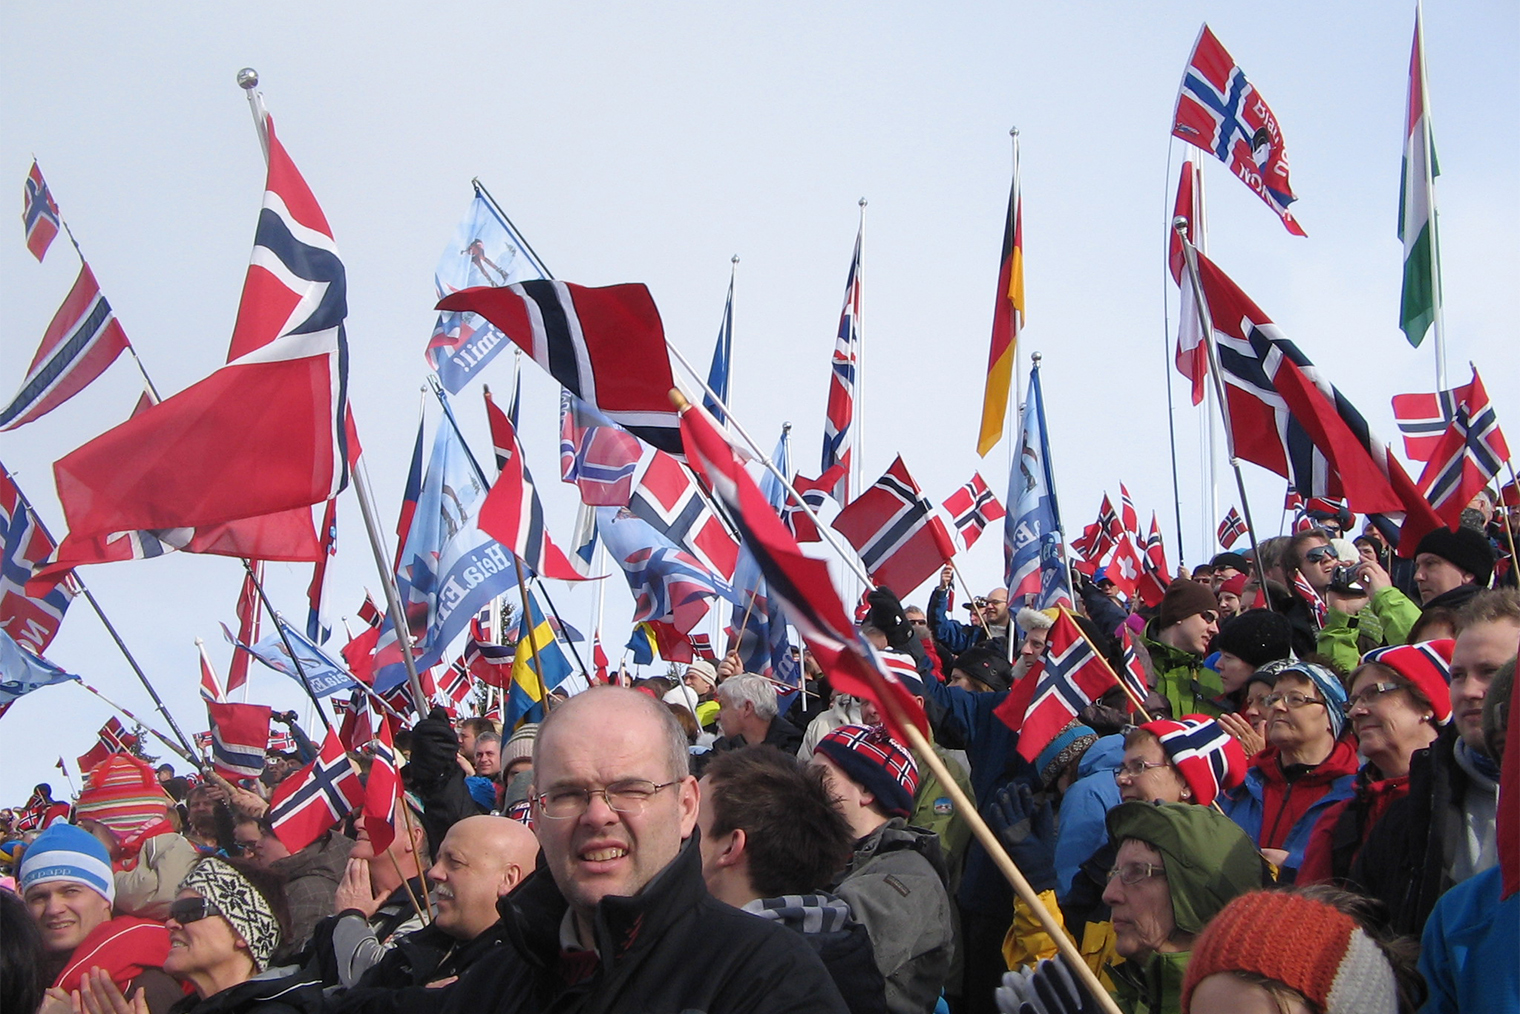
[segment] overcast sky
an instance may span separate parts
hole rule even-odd
[[[348,269],[353,399],[382,515],[391,526],[417,421],[432,314],[432,268],[481,178],[559,278],[591,285],[648,282],[673,342],[706,369],[734,253],[740,256],[735,312],[734,413],[768,447],[791,420],[796,465],[816,475],[830,357],[861,197],[866,197],[864,464],[874,477],[900,452],[926,492],[940,500],[979,467],[1001,497],[1008,482],[1004,444],[979,461],[974,448],[1010,166],[1009,127],[1021,128],[1029,321],[1019,351],[1042,351],[1056,481],[1068,531],[1090,521],[1102,493],[1126,481],[1143,514],[1158,510],[1173,561],[1177,556],[1167,441],[1164,240],[1181,149],[1168,133],[1182,66],[1205,19],[1276,112],[1285,136],[1305,239],[1290,237],[1267,208],[1217,162],[1206,166],[1211,254],[1391,441],[1391,394],[1435,387],[1431,348],[1410,349],[1397,328],[1401,249],[1395,234],[1412,3],[1195,3],[428,5],[270,3],[238,6],[162,2],[154,5],[9,4],[0,15],[0,180],[18,191],[34,154],[121,322],[163,392],[179,391],[224,361],[265,175],[237,69],[255,66],[284,144],[325,210]],[[1520,14],[1512,3],[1429,4],[1426,11],[1431,104],[1442,171],[1439,191],[1450,375],[1455,384],[1476,361],[1503,421],[1520,426],[1520,374],[1515,370]],[[228,662],[216,623],[231,620],[241,568],[226,558],[178,556],[82,572],[187,729],[203,729],[193,638],[208,639],[219,670]],[[0,456],[53,526],[62,528],[50,463],[129,414],[140,385],[125,357],[91,388],[43,420],[0,436]],[[62,753],[71,770],[110,710],[73,686],[28,696],[4,717],[0,801],[19,803]],[[78,266],[64,239],[37,266],[13,217],[0,260],[0,398],[14,390]],[[145,716],[148,700],[83,600],[74,605],[49,656]],[[576,498],[555,476],[556,387],[530,363],[525,372],[524,443],[558,537],[568,543]],[[1174,381],[1185,557],[1192,563],[1212,553],[1197,412]],[[340,553],[328,576],[334,616],[349,614],[377,579],[351,495],[340,501]],[[1276,535],[1283,481],[1246,465],[1258,526]],[[302,617],[309,566],[271,566],[270,589],[283,612]],[[614,572],[603,626],[611,655],[626,637],[632,600]],[[991,533],[963,561],[979,591],[1000,580],[1002,547]],[[266,670],[253,675],[253,698],[298,707],[294,684]],[[591,626],[595,597],[584,588],[554,592],[570,623]],[[487,448],[477,382],[456,403],[478,452]],[[504,392],[512,369],[503,354],[485,378]],[[1221,466],[1220,512],[1238,500]]]

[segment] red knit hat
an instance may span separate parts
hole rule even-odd
[[[1248,764],[1245,752],[1239,741],[1231,735],[1215,720],[1205,715],[1186,715],[1179,720],[1155,720],[1139,727],[1156,736],[1165,752],[1193,793],[1192,803],[1209,806],[1221,791],[1234,788],[1242,784]]]
[[[833,761],[847,776],[873,795],[888,815],[906,818],[912,815],[914,796],[918,787],[918,773],[915,759],[907,749],[892,739],[882,726],[847,725],[833,729],[820,740],[815,749]]]
[[[95,820],[105,825],[120,839],[126,840],[153,822],[164,818],[170,799],[159,784],[153,767],[139,758],[126,754],[113,754],[90,770],[86,786],[76,802],[76,817]]]
[[[1280,982],[1299,993],[1326,1014],[1397,1014],[1397,989],[1392,968],[1380,948],[1352,917],[1325,903],[1297,893],[1265,891],[1245,894],[1231,901],[1205,928],[1193,945],[1182,990],[1181,1010],[1188,1014],[1194,990],[1203,979],[1218,972],[1249,972]]]
[[[1375,649],[1362,657],[1363,664],[1377,663],[1387,667],[1409,682],[1430,705],[1439,724],[1447,722],[1451,713],[1450,690],[1450,666],[1454,644],[1453,638]]]

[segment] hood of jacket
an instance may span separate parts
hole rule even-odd
[[[1115,770],[1122,764],[1125,747],[1123,734],[1115,734],[1101,737],[1082,755],[1078,765],[1078,778]]]
[[[266,1005],[284,1007],[294,1011],[316,1013],[322,1009],[321,984],[302,974],[298,965],[272,967],[245,981],[203,999],[191,995],[171,1007],[171,1014],[233,1014],[248,1010],[260,1010]]]
[[[943,850],[935,833],[909,826],[902,817],[894,817],[865,837],[858,840],[848,870],[856,870],[877,856],[903,850],[916,851],[928,861],[949,891],[949,876]]]

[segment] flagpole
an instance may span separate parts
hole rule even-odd
[[[1234,473],[1262,595],[1268,595],[1268,582],[1263,560],[1259,549],[1240,463],[1235,453],[1234,436],[1230,421],[1228,404],[1220,372],[1211,314],[1198,274],[1197,251],[1186,235],[1185,220],[1180,216],[1173,221],[1173,226],[1180,238],[1189,280],[1193,292],[1203,340],[1206,346],[1213,386],[1220,409],[1231,467]]]
[[[522,626],[526,634],[531,654],[532,664],[537,685],[539,702],[546,717],[548,712],[547,693],[543,678],[543,671],[536,636],[536,627],[533,622],[530,600],[521,559],[513,552],[513,559],[516,570],[523,611]],[[521,651],[521,637],[516,650]]]
[[[93,687],[76,678],[76,680],[81,687],[144,730],[150,733],[162,742],[178,755],[199,768],[203,767],[193,755],[154,728],[148,725],[128,710],[110,699]]]
[[[64,774],[65,778],[69,785],[71,798],[77,799],[79,795],[79,791],[74,784],[65,764],[64,759],[61,755],[56,766]],[[86,773],[81,770],[81,781],[85,779]]]
[[[281,617],[274,609],[249,560],[242,560],[249,579],[253,584],[263,605],[273,621],[285,649],[296,669],[299,680],[308,697],[329,733],[333,732],[333,727],[307,679],[304,667],[290,642]]]
[[[1163,271],[1163,361],[1164,381],[1167,398],[1167,410],[1171,474],[1174,498],[1174,511],[1177,542],[1178,565],[1183,567],[1185,559],[1178,473],[1175,416],[1173,393],[1171,342],[1168,299],[1169,287],[1168,283],[1169,271]],[[1164,263],[1170,259],[1170,242],[1168,241]],[[1168,187],[1170,182],[1170,163],[1167,175]],[[1189,161],[1185,160],[1183,166],[1190,166]]]
[[[1425,44],[1422,0],[1417,0],[1416,12],[1419,53],[1419,84],[1422,108],[1422,162],[1421,169],[1430,199],[1431,287],[1433,310],[1433,331],[1437,389],[1438,395],[1447,389],[1446,357],[1444,327],[1444,300],[1440,285],[1440,261],[1438,231],[1438,214],[1435,195],[1432,122],[1425,68]]]
[[[411,694],[419,717],[426,717],[429,711],[429,702],[416,669],[412,643],[405,613],[401,605],[393,571],[388,562],[389,557],[379,532],[368,483],[367,466],[362,455],[351,468],[354,488],[387,603],[387,610],[399,643]]]
[[[1012,172],[1014,200],[1010,212],[1012,220],[1005,225],[1010,230],[1015,230],[1021,218],[1021,183],[1020,132],[1018,126],[1012,126],[1009,131],[1012,153]],[[1023,387],[1019,365],[1020,356],[1019,343],[1023,311],[1022,307],[1018,307],[1013,310],[1013,358],[1012,369],[1014,380],[1014,404],[1017,410],[1021,410],[1024,398]],[[999,298],[1006,298],[1007,293],[1001,293]],[[1022,259],[1022,250],[1018,253]]]

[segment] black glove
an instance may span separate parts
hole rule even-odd
[[[883,632],[890,647],[902,651],[915,640],[913,627],[906,619],[900,599],[889,589],[882,586],[872,589],[867,596],[869,607],[867,622]]]
[[[1035,968],[1009,972],[1004,975],[1002,985],[996,991],[997,1006],[1003,1014],[1095,1014],[1102,1009],[1071,973],[1063,960],[1041,959]]]
[[[406,767],[405,775],[409,781],[423,791],[436,785],[460,770],[457,760],[459,741],[443,708],[435,707],[426,718],[416,723],[413,728],[410,762]]]
[[[1056,831],[1053,809],[1048,799],[1037,804],[1029,786],[1025,784],[1005,786],[996,793],[989,807],[990,824],[1010,856],[1036,892],[1057,889],[1057,880],[1054,862],[1054,847]]]

